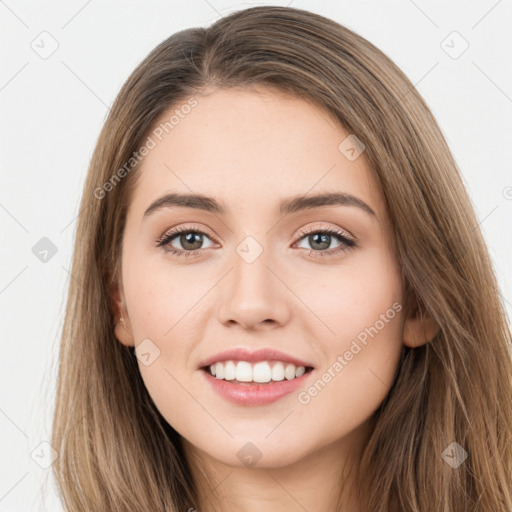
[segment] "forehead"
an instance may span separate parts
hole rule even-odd
[[[346,148],[353,144],[353,136],[342,128],[329,113],[315,105],[299,98],[267,89],[249,90],[235,88],[215,90],[203,96],[194,96],[195,103],[188,103],[186,99],[165,112],[157,122],[150,134],[152,148],[142,161],[130,210],[144,211],[148,204],[169,191],[203,194],[220,198],[228,209],[233,205],[240,209],[255,210],[272,209],[280,199],[300,194],[340,191],[354,195],[372,204],[378,215],[382,205],[380,193],[363,153],[356,159],[347,157]],[[181,108],[188,104],[194,104],[192,108]]]

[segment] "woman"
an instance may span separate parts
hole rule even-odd
[[[443,511],[507,511],[512,509],[511,390],[510,333],[489,256],[456,164],[428,107],[404,74],[384,54],[360,36],[333,21],[297,8],[256,7],[232,13],[208,27],[181,31],[157,46],[124,83],[101,133],[84,187],[62,343],[52,446],[60,453],[53,467],[66,510],[167,511],[190,510]]]

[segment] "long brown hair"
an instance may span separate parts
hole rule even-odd
[[[150,130],[168,109],[199,100],[206,88],[269,86],[316,103],[339,121],[340,126],[363,141],[367,158],[379,183],[393,227],[397,256],[403,277],[406,313],[412,306],[435,321],[441,329],[431,342],[416,348],[404,347],[395,380],[386,398],[372,418],[372,432],[359,464],[358,503],[365,511],[503,512],[512,510],[512,366],[510,354],[511,336],[489,255],[456,164],[429,108],[404,73],[382,52],[358,34],[322,16],[294,8],[262,6],[237,11],[206,28],[192,28],[178,32],[159,44],[131,74],[116,98],[102,130],[90,164],[79,214],[65,319],[62,333],[52,445],[59,454],[53,468],[66,511],[185,511],[195,506],[197,490],[177,432],[159,414],[140,377],[133,349],[116,341],[113,332],[112,284],[118,281],[122,237],[127,209],[136,182],[137,164],[134,153],[143,145]],[[461,465],[447,463],[455,454]]]

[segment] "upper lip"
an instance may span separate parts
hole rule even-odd
[[[200,368],[207,367],[217,362],[233,360],[252,362],[277,360],[293,364],[297,367],[301,366],[308,367],[313,367],[312,364],[280,351],[272,348],[264,348],[255,350],[242,347],[227,349],[203,360],[199,365]]]

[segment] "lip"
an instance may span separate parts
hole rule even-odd
[[[300,366],[315,368],[312,364],[275,349],[269,348],[264,348],[256,350],[252,350],[244,347],[239,347],[223,351],[204,360],[199,364],[199,368],[207,367],[217,362],[221,362],[231,360],[245,361],[249,362],[268,361],[280,361],[293,364],[297,367]]]
[[[214,391],[224,398],[238,405],[251,406],[260,406],[272,403],[298,390],[315,371],[311,369],[302,375],[291,380],[287,380],[272,382],[266,384],[246,383],[236,383],[222,379],[218,379],[210,374],[206,369],[201,369],[202,374]]]

